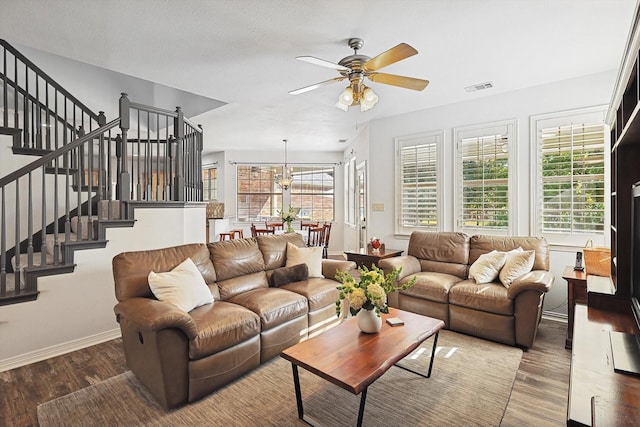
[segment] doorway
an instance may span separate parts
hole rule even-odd
[[[367,226],[366,222],[367,216],[367,196],[366,173],[366,161],[364,161],[356,166],[356,213],[357,211],[356,225],[358,232],[358,247],[367,249]]]

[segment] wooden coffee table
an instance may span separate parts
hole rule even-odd
[[[439,332],[444,326],[444,321],[392,308],[389,314],[383,314],[383,325],[379,333],[373,334],[362,333],[357,326],[357,319],[353,317],[346,320],[341,324],[315,337],[295,345],[283,351],[280,356],[291,362],[292,366],[298,413],[300,419],[310,425],[318,425],[316,421],[304,415],[298,370],[299,366],[356,395],[362,392],[357,425],[361,427],[368,387],[394,365],[429,379],[432,369]],[[427,373],[418,372],[395,364],[408,355],[430,336],[434,336],[430,363]],[[393,327],[386,323],[386,317],[396,317],[404,320],[404,325]]]
[[[357,250],[350,250],[344,251],[349,261],[354,261],[358,267],[365,266],[370,269],[373,263],[378,267],[378,263],[381,259],[400,256],[403,252],[403,250],[389,249],[382,247],[379,251],[363,249]]]

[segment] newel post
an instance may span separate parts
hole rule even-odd
[[[177,116],[174,120],[174,131],[176,148],[174,157],[175,165],[174,190],[173,199],[175,201],[185,201],[185,192],[184,187],[185,183],[184,176],[184,167],[183,163],[184,151],[184,116],[180,106],[176,107]]]
[[[131,186],[130,179],[130,175],[128,171],[127,138],[127,133],[130,127],[130,102],[126,93],[121,93],[121,97],[119,101],[119,106],[120,126],[122,134],[121,140],[117,144],[117,151],[120,155],[118,157],[118,164],[120,168],[120,172],[117,178],[116,192],[118,200],[120,200],[121,218],[127,218],[125,204],[121,202],[129,202],[131,195],[130,190]]]

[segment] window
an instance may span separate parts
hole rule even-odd
[[[334,181],[335,170],[333,166],[302,166],[298,167],[291,167],[290,171],[293,181],[291,187],[291,205],[296,208],[300,208],[298,217],[302,220],[323,221],[333,221],[334,217]]]
[[[470,234],[484,233],[509,234],[514,227],[511,212],[510,182],[513,178],[509,172],[511,159],[515,157],[511,150],[515,145],[515,121],[510,121],[473,127],[459,128],[454,131],[456,136],[458,188],[456,192],[457,229]]]
[[[604,244],[605,204],[605,147],[609,136],[603,120],[606,112],[603,108],[595,108],[542,116],[532,117],[532,130],[535,131],[537,168],[535,211],[533,215],[536,232],[548,238],[550,242],[558,244],[573,244],[583,246],[588,239],[597,239]]]
[[[397,170],[396,179],[397,194],[396,211],[396,233],[403,234],[409,234],[415,230],[438,230],[440,223],[439,170],[441,145],[443,138],[442,131],[432,133],[406,137],[396,138],[396,166]]]
[[[203,182],[203,201],[217,200],[217,168],[213,167],[207,167],[203,168],[203,172],[202,176]]]
[[[283,204],[282,195],[282,190],[274,181],[274,176],[278,174],[282,174],[282,166],[246,165],[237,165],[237,220],[240,222],[251,222],[262,221],[273,218],[279,217],[278,211],[282,209]]]

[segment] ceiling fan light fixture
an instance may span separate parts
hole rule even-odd
[[[365,86],[360,97],[361,101],[360,104],[362,112],[366,111],[374,107],[378,103],[379,98],[371,88]]]

